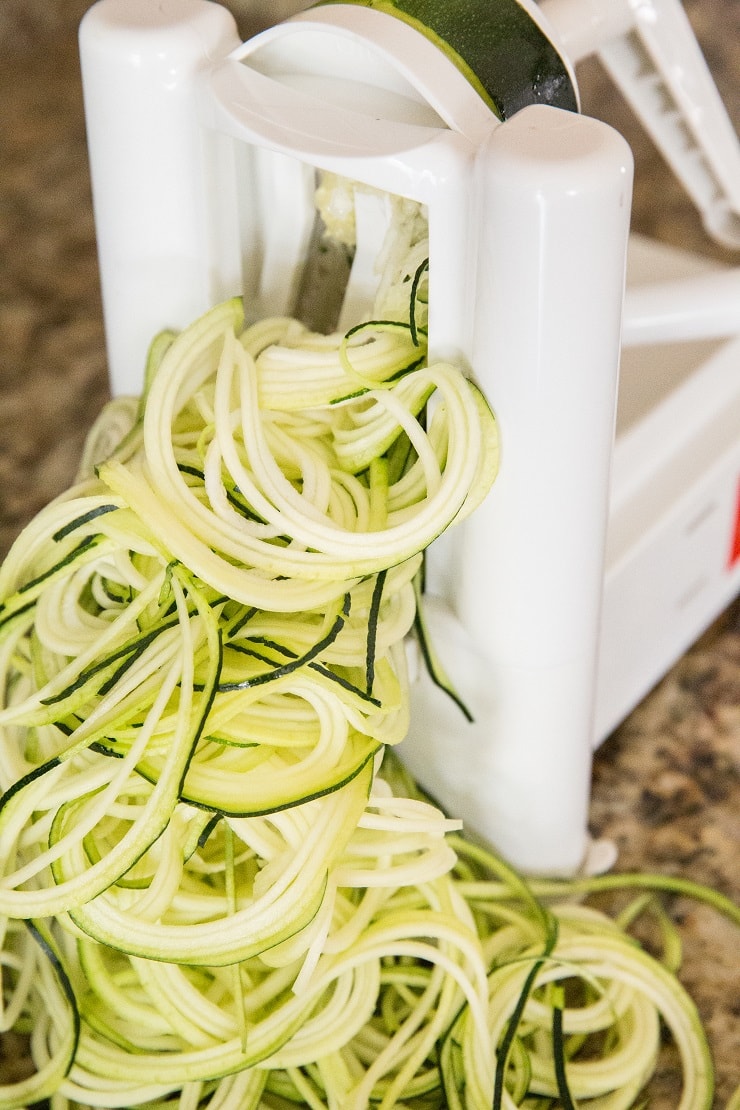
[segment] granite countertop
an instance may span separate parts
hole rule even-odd
[[[5,0],[0,11],[0,43],[5,47],[0,74],[0,493],[0,558],[29,517],[72,480],[87,429],[108,396],[75,32],[87,0]],[[616,840],[620,870],[654,870],[707,882],[740,901],[740,604],[725,613],[599,750],[595,758],[591,823],[594,834]],[[684,981],[694,995],[711,1040],[718,1071],[718,1108],[740,1082],[740,975],[737,931],[711,911],[678,898],[669,900],[685,940]],[[717,258],[738,262],[740,258],[710,245],[682,191],[598,69],[590,63],[583,69],[584,107],[620,128],[632,144],[637,162],[634,223],[637,229]],[[739,121],[740,11],[720,0],[694,0],[686,6],[735,121]],[[670,1052],[655,1085],[653,1107],[670,1110],[678,1105],[678,1065]]]

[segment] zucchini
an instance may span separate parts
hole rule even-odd
[[[462,73],[499,119],[504,120],[530,104],[548,104],[569,111],[578,111],[577,90],[568,66],[544,30],[535,6],[515,0],[320,0],[319,6],[335,3],[354,3],[386,13],[412,26],[444,52]]]

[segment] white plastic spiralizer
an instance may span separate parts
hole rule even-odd
[[[315,173],[324,169],[426,205],[430,237],[429,356],[456,359],[481,383],[501,423],[501,473],[481,510],[429,553],[428,620],[444,662],[476,720],[470,725],[416,665],[412,730],[400,753],[427,789],[523,870],[559,873],[590,866],[587,821],[591,752],[734,595],[740,584],[740,275],[645,241],[628,242],[633,158],[624,139],[606,124],[579,113],[573,65],[598,50],[700,208],[710,234],[740,247],[740,156],[738,144],[678,0],[471,0],[468,11],[489,22],[489,103],[412,16],[414,4],[344,3],[319,4],[243,43],[226,8],[206,0],[98,0],[81,23],[81,57],[110,374],[114,393],[139,392],[147,343],[163,327],[181,327],[222,298],[241,292],[252,316],[292,312],[313,233]],[[341,319],[353,323],[373,303],[374,260],[388,217],[383,198],[364,196],[357,209],[358,242]]]

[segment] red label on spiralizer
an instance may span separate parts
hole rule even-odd
[[[734,525],[728,567],[731,568],[740,560],[740,480],[738,486]]]

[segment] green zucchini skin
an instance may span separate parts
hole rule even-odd
[[[509,118],[524,107],[535,104],[545,104],[571,111],[578,111],[578,96],[574,82],[562,57],[535,20],[517,0],[320,0],[316,7],[337,3],[351,3],[387,13],[411,25],[442,49],[501,120]]]

